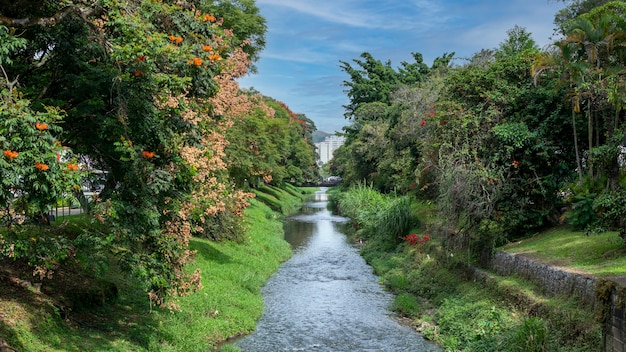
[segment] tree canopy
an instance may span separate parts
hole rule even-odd
[[[368,183],[382,191],[407,193],[437,203],[442,222],[440,231],[453,245],[470,247],[486,256],[497,245],[561,221],[568,221],[590,231],[600,229],[616,229],[626,238],[624,199],[625,189],[624,146],[626,142],[623,106],[625,8],[623,2],[575,1],[555,17],[555,22],[563,36],[544,51],[540,50],[527,30],[517,25],[507,32],[507,37],[498,47],[481,49],[463,65],[450,66],[452,55],[443,55],[429,68],[422,63],[420,55],[414,54],[416,62],[409,71],[406,64],[397,70],[365,53],[353,61],[357,66],[341,60],[341,67],[349,77],[344,84],[349,101],[345,115],[350,124],[344,129],[348,141],[336,153],[330,172],[342,176],[348,184]]]
[[[316,179],[314,148],[309,138],[315,127],[305,116],[294,114],[284,103],[278,106],[268,98],[240,90],[235,80],[248,72],[264,45],[265,23],[253,1],[107,1],[90,2],[68,0],[56,2],[30,1],[0,2],[0,146],[3,151],[0,196],[4,224],[9,226],[10,232],[0,239],[1,256],[29,262],[44,279],[64,264],[92,255],[93,261],[78,263],[88,267],[113,255],[127,272],[144,281],[152,303],[165,306],[168,297],[189,293],[199,287],[199,272],[188,273],[185,265],[193,255],[187,245],[191,236],[237,240],[240,235],[238,224],[255,183],[242,184],[241,179],[261,177],[261,181],[305,183]],[[78,238],[51,236],[31,240],[22,236],[14,224],[24,217],[47,222],[47,212],[61,198],[78,197],[93,216],[108,225],[109,233],[88,233]],[[83,194],[86,178],[98,176],[104,188],[90,204]],[[269,144],[250,148],[251,136],[232,133],[248,128],[262,129]],[[245,127],[252,120],[256,127]]]

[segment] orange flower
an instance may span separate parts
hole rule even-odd
[[[154,157],[156,153],[148,151],[143,151],[142,154],[143,157],[150,159]]]
[[[203,51],[208,52],[212,51],[213,49],[211,45],[203,45],[202,48]]]
[[[177,37],[175,40],[176,43],[179,44],[183,41],[183,38],[181,37]]]
[[[36,161],[35,166],[36,168],[42,171],[45,171],[49,169],[49,166],[45,164],[37,162]]]
[[[18,152],[9,150],[4,150],[3,154],[4,154],[5,158],[6,156],[10,161],[18,156]]]
[[[201,66],[202,64],[202,59],[197,57],[193,59],[192,64],[196,66]]]
[[[42,131],[47,129],[48,127],[49,126],[45,123],[36,123],[35,125],[36,129],[40,130]]]
[[[145,73],[142,71],[138,71],[140,70],[134,72],[134,76],[137,77],[141,76]]]
[[[136,58],[138,59],[134,60],[137,62],[141,62],[145,61],[146,58],[145,55],[142,55]]]
[[[67,167],[68,169],[72,171],[77,171],[79,167],[78,166],[77,164],[69,164],[68,162]]]
[[[205,14],[204,18],[203,16],[204,21],[208,21],[212,22],[216,20],[215,16],[209,14]]]
[[[220,55],[218,54],[213,54],[209,56],[209,59],[212,61],[218,61],[222,59]]]
[[[172,35],[170,35],[169,38],[170,41],[175,42],[177,38],[176,36]]]

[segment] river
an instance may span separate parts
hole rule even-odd
[[[388,309],[393,297],[378,283],[378,279],[359,254],[358,249],[349,242],[342,229],[347,219],[333,215],[326,209],[327,195],[324,189],[315,193],[313,200],[304,204],[302,211],[284,221],[285,239],[293,246],[293,256],[279,268],[263,288],[265,310],[254,332],[233,343],[245,352],[312,351],[352,352],[371,351],[441,351],[435,345],[426,341],[411,328],[400,325]]]

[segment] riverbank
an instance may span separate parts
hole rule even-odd
[[[85,281],[84,286],[92,285],[97,292],[99,282],[115,283],[116,297],[99,307],[89,306],[67,310],[63,305],[64,297],[44,294],[50,290],[32,285],[26,277],[4,265],[0,273],[0,340],[19,351],[206,351],[214,348],[225,339],[252,331],[264,308],[260,289],[268,278],[290,254],[290,247],[282,238],[282,225],[279,219],[281,215],[262,202],[254,198],[245,213],[246,231],[243,243],[217,242],[194,238],[189,245],[197,252],[192,269],[201,268],[203,289],[178,301],[182,310],[173,312],[150,308],[145,292],[123,275],[113,272],[98,281]],[[289,191],[272,189],[272,194],[263,193],[282,209],[295,211],[305,198],[301,189],[290,188]],[[78,281],[78,277],[67,277],[67,283]]]
[[[364,241],[361,253],[387,288],[396,295],[391,308],[398,313],[402,322],[418,331],[447,350],[458,351],[603,351],[602,328],[595,310],[573,296],[548,296],[539,284],[514,275],[502,276],[484,269],[476,270],[475,258],[469,257],[467,250],[454,251],[442,244],[446,237],[437,234],[438,225],[433,204],[415,203],[407,204],[398,198],[376,194],[366,187],[357,187],[337,196],[336,203],[339,209],[349,213],[354,222],[354,241]],[[543,252],[555,258],[560,251],[570,251],[572,258],[595,247],[579,238],[585,234],[571,233],[559,233],[560,245],[550,241],[542,243],[540,238],[552,238],[549,231],[534,237],[535,241],[526,238],[522,243],[535,243],[536,248],[550,247],[554,252]],[[405,234],[398,236],[388,236],[394,231]]]

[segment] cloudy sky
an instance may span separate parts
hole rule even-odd
[[[462,60],[483,49],[495,49],[506,37],[506,31],[518,25],[527,29],[540,46],[551,43],[554,14],[565,5],[555,0],[257,0],[257,5],[267,21],[266,47],[257,63],[258,73],[244,77],[239,82],[242,88],[253,87],[263,94],[285,102],[295,113],[302,113],[314,121],[318,130],[333,133],[347,124],[342,106],[348,103],[342,82],[350,77],[340,69],[340,61],[351,62],[366,51],[383,62],[390,60],[394,68],[404,61],[413,62],[411,52],[422,53],[426,64],[430,66],[435,58],[454,51],[459,64],[463,64]]]

